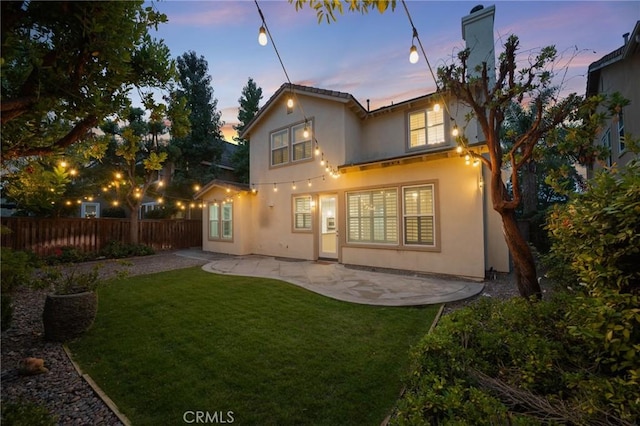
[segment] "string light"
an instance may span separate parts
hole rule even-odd
[[[268,40],[265,27],[262,25],[259,30],[258,41],[261,46],[266,46],[268,42]]]
[[[293,181],[292,184],[292,190],[296,190],[297,188],[295,181]]]
[[[309,137],[308,121],[306,119],[305,122],[303,132],[303,136],[305,139]]]
[[[277,185],[274,181],[273,186],[273,191],[276,192],[278,191]]]

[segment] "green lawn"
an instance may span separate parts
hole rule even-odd
[[[398,398],[403,377],[408,371],[408,351],[430,327],[438,308],[398,308],[357,305],[330,299],[277,280],[209,274],[197,267],[169,272],[128,278],[105,286],[99,291],[99,312],[95,324],[85,336],[69,345],[75,359],[116,403],[135,425],[164,425],[183,424],[183,414],[188,411],[206,411],[211,416],[232,412],[234,424],[291,425],[380,424]],[[193,414],[187,413],[186,420],[194,420]]]

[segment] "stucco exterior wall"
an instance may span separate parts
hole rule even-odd
[[[640,137],[640,102],[640,85],[637,78],[640,74],[640,54],[636,53],[626,60],[622,60],[607,66],[601,70],[599,85],[599,92],[611,95],[617,91],[625,98],[631,101],[629,105],[625,106],[623,109],[625,135],[636,138]],[[620,165],[624,165],[637,156],[628,150],[620,151],[620,142],[618,134],[618,121],[615,119],[608,119],[603,127],[603,131],[598,136],[597,143],[601,143],[601,139],[605,132],[610,131],[611,139],[611,161]]]

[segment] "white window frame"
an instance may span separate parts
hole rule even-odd
[[[436,247],[437,243],[436,220],[436,193],[435,184],[432,183],[402,187],[403,219],[402,218],[403,241],[405,246],[431,247],[430,248]],[[415,240],[409,241],[408,225],[409,221],[415,221],[417,236]],[[427,227],[430,227],[431,240],[428,241],[421,236],[422,222],[427,222]],[[421,199],[422,191],[428,189],[430,192],[430,199],[426,200]],[[407,197],[415,198],[415,208],[409,211],[409,207],[414,201],[409,202]]]
[[[611,132],[611,128],[608,128],[603,135],[601,139],[601,143],[603,147],[608,148],[608,153],[606,162],[608,167],[611,167],[613,163],[612,156]]]
[[[347,239],[348,244],[398,245],[398,188],[381,188],[372,190],[355,191],[346,193]],[[379,195],[384,197],[381,204],[376,202],[375,197]],[[382,239],[377,231],[382,227]]]
[[[292,162],[296,162],[310,159],[313,157],[312,134],[313,134],[312,121],[308,121],[291,127],[291,152]],[[298,159],[295,152],[297,147],[302,147],[302,156]],[[305,138],[303,134],[306,126],[309,135]]]
[[[80,217],[85,218],[99,218],[100,216],[100,203],[94,202],[82,202],[81,205],[81,210]],[[87,207],[94,207],[95,209],[95,215],[93,216],[87,216]]]
[[[618,120],[617,124],[618,132],[618,141],[619,153],[620,155],[624,153],[626,149],[625,143],[624,120],[623,111],[621,110],[618,114]]]
[[[214,202],[208,204],[208,239],[215,241],[233,241],[233,202]]]
[[[271,133],[270,138],[270,162],[271,166],[280,166],[285,165],[289,163],[290,151],[289,153],[290,147],[289,128],[283,129]],[[282,151],[282,162],[275,162],[275,153]],[[282,136],[283,142],[277,141],[276,138],[280,136]],[[275,144],[280,143],[279,146]]]
[[[305,195],[301,196],[293,196],[293,230],[298,232],[312,231],[312,211],[311,207],[312,203],[312,197],[309,195]]]
[[[414,150],[437,147],[446,144],[444,110],[441,108],[436,112],[433,107],[420,110],[409,112],[407,116],[407,146],[408,150]]]

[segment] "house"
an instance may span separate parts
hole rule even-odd
[[[633,158],[638,156],[625,148],[625,136],[631,135],[636,138],[640,137],[640,121],[636,118],[640,116],[640,84],[638,83],[640,74],[640,21],[637,21],[632,32],[623,35],[624,44],[615,50],[589,65],[586,95],[591,96],[598,94],[611,94],[618,92],[625,98],[629,100],[630,104],[624,107],[613,117],[607,120],[596,138],[596,144],[600,144],[610,149],[610,155],[605,162],[607,167],[615,163],[621,166],[625,165]],[[596,164],[587,172],[590,178],[596,170],[602,168],[603,164]]]
[[[460,276],[483,279],[486,270],[509,271],[509,256],[502,232],[501,218],[492,209],[488,193],[482,185],[490,179],[482,167],[474,166],[458,152],[452,132],[457,123],[463,123],[469,109],[444,93],[432,93],[371,111],[367,110],[349,93],[284,83],[271,97],[246,127],[241,137],[250,140],[250,186],[214,180],[195,195],[205,206],[203,225],[203,250],[239,255],[254,254],[310,260],[327,259],[351,265]],[[494,6],[478,10],[463,19],[463,34],[469,47],[487,49],[479,58],[485,61],[493,55],[493,24]],[[477,153],[485,152],[482,133],[473,122],[463,130]]]

